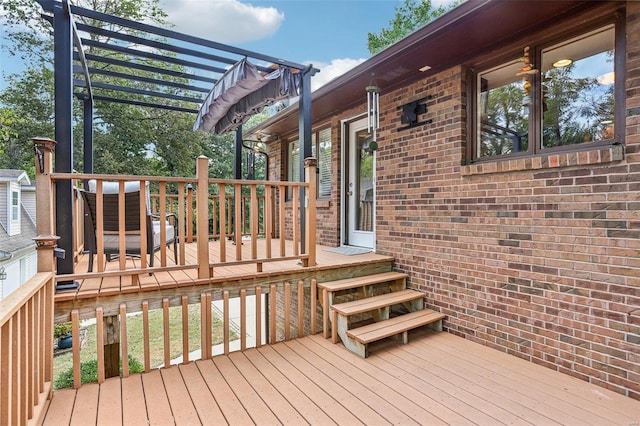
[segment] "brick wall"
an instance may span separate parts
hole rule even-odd
[[[381,97],[384,110],[377,162],[377,252],[396,257],[396,268],[410,273],[410,286],[426,292],[427,305],[446,314],[445,328],[450,332],[635,398],[640,400],[640,40],[640,3],[628,2],[627,14],[626,146],[531,159],[465,166],[466,133],[465,74],[462,67],[453,68]],[[432,94],[427,110],[433,124],[398,132],[400,116],[397,106]]]
[[[332,145],[331,159],[332,163],[332,174],[334,177],[331,184],[331,193],[330,197],[317,198],[316,237],[317,244],[332,247],[340,246],[340,229],[339,225],[340,217],[340,200],[341,196],[340,189],[341,180],[340,182],[341,164],[340,160],[341,144],[341,137],[340,122],[338,118],[334,118],[330,125],[332,129],[331,133]],[[287,239],[292,239],[292,202],[288,201],[285,206],[286,210],[285,223],[285,234]],[[287,180],[286,166],[285,162],[279,162],[277,165],[284,174],[283,180]],[[284,150],[283,157],[287,157],[287,149],[290,140],[282,142],[281,146]],[[325,126],[319,126],[318,129],[327,127]]]

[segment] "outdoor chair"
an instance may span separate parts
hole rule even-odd
[[[103,249],[108,261],[120,254],[119,243],[119,182],[103,182]],[[166,232],[166,246],[173,244],[174,254],[174,260],[177,265],[177,216],[172,213],[166,215],[163,222],[159,215],[151,213],[147,186],[145,192],[147,200],[146,225],[147,248],[146,253],[150,255],[149,266],[153,268],[154,260],[154,253],[161,249],[161,226],[165,226]],[[140,197],[139,182],[125,182],[125,252],[127,256],[141,256],[140,219]],[[88,271],[92,273],[94,255],[97,255],[97,222],[95,181],[91,180],[89,184],[88,191],[80,190],[84,201],[85,213],[85,227],[88,231],[85,248],[90,253]]]

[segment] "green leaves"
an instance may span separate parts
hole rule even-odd
[[[459,0],[455,2],[448,8],[441,6],[434,9],[431,0],[403,0],[405,2],[395,7],[396,12],[395,16],[389,23],[389,27],[381,29],[380,34],[368,33],[368,48],[371,54],[376,54],[398,41],[417,29],[422,27],[432,20],[440,16],[463,1]]]

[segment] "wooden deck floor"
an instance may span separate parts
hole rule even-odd
[[[119,260],[105,261],[105,271],[115,273],[110,276],[101,278],[83,277],[76,280],[80,287],[74,291],[66,291],[55,296],[57,301],[109,295],[119,292],[148,291],[179,286],[189,286],[198,283],[196,243],[185,244],[185,256],[187,265],[192,265],[184,269],[156,272],[152,274],[136,274],[137,284],[131,285],[131,276],[120,276],[116,274],[119,267]],[[236,277],[272,276],[286,272],[303,270],[297,259],[262,263],[262,272],[258,273],[255,264],[229,265],[214,267],[213,281],[221,281]],[[340,266],[387,260],[392,260],[391,257],[368,253],[350,256],[329,251],[330,247],[316,245],[317,265],[312,268],[304,268],[304,270],[326,270]],[[76,274],[84,274],[88,269],[88,255],[84,254],[79,257],[75,270]],[[211,263],[219,262],[220,244],[213,241],[209,245]],[[226,259],[232,262],[236,260],[235,246],[229,242],[226,246]],[[265,240],[259,239],[257,243],[257,258],[266,258]],[[242,260],[251,259],[251,245],[248,240],[242,247]],[[139,267],[140,260],[133,257],[126,257],[127,269]],[[272,253],[279,253],[280,240],[272,239]],[[292,241],[286,240],[286,255],[290,257],[293,253]],[[167,266],[175,266],[173,259],[173,251],[168,251]],[[161,265],[159,251],[155,256],[155,266]],[[94,271],[98,269],[94,263]]]
[[[446,333],[417,331],[412,334],[408,345],[399,345],[393,341],[383,341],[373,347],[371,357],[363,359],[317,335],[160,370],[123,379],[110,379],[101,385],[85,385],[78,390],[61,390],[55,392],[45,420],[48,425],[81,424],[171,425],[216,424],[337,424],[344,425],[419,424],[438,425],[442,424],[619,425],[637,425],[640,421],[640,403],[596,386]]]

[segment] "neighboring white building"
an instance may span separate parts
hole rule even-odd
[[[31,186],[31,181],[24,170],[0,169],[0,278],[6,275],[6,279],[0,279],[0,299],[4,298],[34,275],[37,270],[37,257],[33,238],[37,235],[35,221],[35,187]]]

